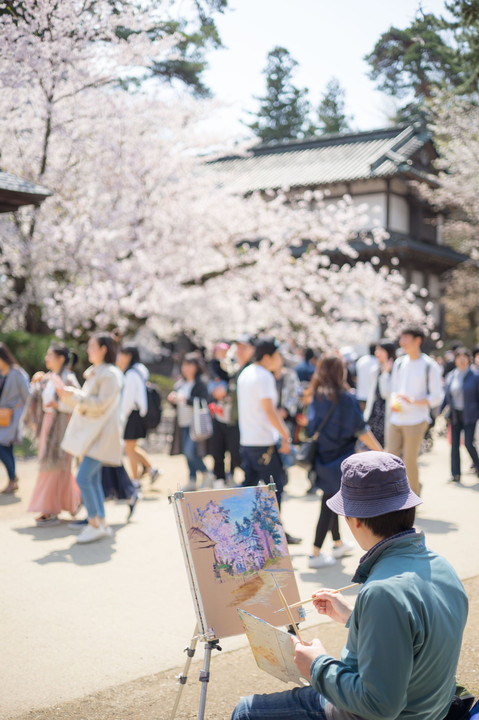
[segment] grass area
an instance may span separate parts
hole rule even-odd
[[[174,384],[174,380],[170,377],[159,374],[152,373],[149,378],[151,382],[155,383],[158,387],[163,398],[164,398],[173,390]]]
[[[24,460],[36,457],[37,453],[37,449],[35,445],[28,437],[24,437],[21,443],[15,446],[15,456],[19,459],[24,459]]]

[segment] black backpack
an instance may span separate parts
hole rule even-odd
[[[154,430],[160,423],[162,416],[162,398],[158,387],[156,384],[149,381],[144,381],[143,375],[135,367],[131,368],[139,375],[145,383],[147,399],[147,412],[142,418],[144,424],[147,430]]]
[[[147,403],[147,410],[146,414],[142,419],[148,431],[149,430],[154,430],[159,424],[162,417],[162,399],[157,385],[148,381],[144,384],[146,385]]]

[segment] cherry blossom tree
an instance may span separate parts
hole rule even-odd
[[[118,35],[118,18],[111,3],[97,0],[94,15],[74,0],[26,0],[21,3],[27,21],[0,14],[0,142],[2,167],[47,186],[54,193],[39,209],[24,208],[12,218],[2,218],[0,313],[3,328],[24,326],[31,331],[50,329],[77,336],[98,327],[118,327],[125,333],[147,324],[162,338],[184,330],[204,343],[235,335],[238,331],[267,332],[322,346],[365,340],[376,332],[379,318],[394,335],[399,320],[430,323],[415,301],[414,289],[406,290],[399,272],[366,263],[356,263],[350,241],[365,224],[365,208],[355,208],[348,198],[333,204],[314,192],[295,197],[288,191],[244,198],[232,193],[205,153],[213,145],[198,123],[207,107],[189,98],[179,98],[152,80],[127,90],[123,81],[148,66],[152,57],[169,56],[175,38],[144,33],[145,14],[130,6],[121,17],[123,25],[134,30],[125,37]],[[364,236],[365,242],[381,245],[382,233],[378,227]],[[329,257],[339,255],[349,261],[333,264]]]
[[[478,315],[479,275],[479,110],[475,102],[468,99],[445,95],[438,98],[433,105],[435,121],[433,130],[440,157],[438,162],[439,176],[439,187],[435,189],[423,188],[424,195],[439,210],[446,211],[446,221],[444,225],[445,240],[459,251],[469,255],[470,261],[464,263],[450,273],[445,283],[444,302],[453,334],[469,334],[473,343],[479,340],[477,333]]]

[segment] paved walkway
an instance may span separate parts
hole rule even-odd
[[[0,611],[1,683],[0,720],[4,720],[25,711],[65,701],[139,677],[184,664],[184,650],[196,623],[184,564],[172,509],[166,497],[185,480],[184,458],[156,457],[165,474],[145,496],[129,525],[125,525],[126,505],[109,502],[107,511],[115,537],[85,547],[74,544],[75,534],[66,523],[56,527],[37,529],[26,509],[36,474],[36,461],[25,461],[17,466],[22,485],[18,497],[0,496]],[[444,440],[436,440],[434,450],[421,459],[424,504],[419,510],[417,526],[426,532],[429,546],[446,556],[463,578],[479,575],[477,519],[479,511],[479,483],[473,475],[463,475],[463,486],[450,486],[445,482],[449,475],[449,449]],[[330,569],[309,571],[307,561],[319,508],[318,496],[304,496],[307,486],[304,471],[294,468],[281,514],[288,532],[304,537],[302,545],[290,547],[301,598],[307,598],[317,586],[339,587],[348,584],[362,551],[358,549],[352,557],[343,559]],[[222,640],[224,651],[244,645],[244,636]],[[318,616],[309,610],[305,624],[317,624]],[[349,532],[343,524],[345,539]],[[464,467],[470,466],[464,456]]]

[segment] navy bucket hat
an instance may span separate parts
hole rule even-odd
[[[369,451],[352,455],[342,462],[341,467],[342,476],[340,490],[331,498],[327,502],[328,507],[339,515],[361,518],[374,517],[388,513],[414,507],[424,502],[410,488],[404,463],[399,457],[385,452]]]

